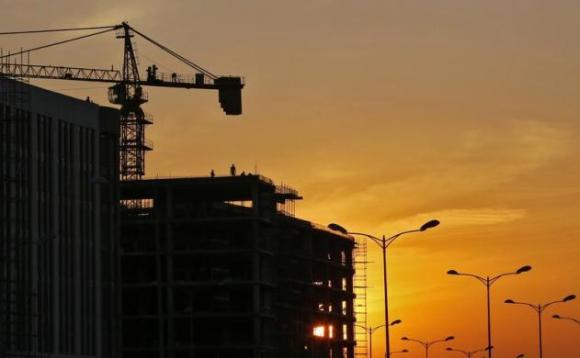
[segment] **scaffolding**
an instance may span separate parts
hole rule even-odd
[[[25,164],[30,162],[30,147],[28,143],[30,136],[30,88],[25,78],[0,76],[0,226],[0,356],[4,358],[37,356],[38,348],[37,336],[38,324],[38,316],[36,301],[37,296],[34,281],[36,276],[34,270],[35,252],[32,240],[31,229],[28,224],[30,214],[29,167]],[[25,60],[23,56],[9,57],[4,58],[3,50],[0,50],[1,65],[8,65],[10,60],[16,64],[22,64]]]
[[[289,186],[283,183],[279,184],[281,185],[276,185],[277,203],[277,207],[280,212],[286,215],[293,217],[295,216],[295,200],[299,200],[303,198],[299,196],[297,191]]]
[[[355,274],[354,277],[354,290],[356,297],[354,306],[355,310],[356,325],[355,326],[355,340],[356,342],[355,357],[368,357],[369,351],[368,342],[368,330],[364,328],[368,326],[367,301],[367,289],[368,285],[367,276],[367,267],[368,261],[367,242],[365,238],[356,238],[355,242],[354,259]]]

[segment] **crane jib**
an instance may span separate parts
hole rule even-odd
[[[120,71],[116,70],[59,66],[34,65],[14,63],[2,63],[0,66],[0,75],[10,77],[49,79],[101,82],[116,83],[122,82],[122,76]],[[177,81],[167,81],[159,79],[135,82],[134,84],[138,84],[144,86],[196,89],[217,89],[219,92],[219,100],[222,108],[227,115],[238,115],[242,113],[241,98],[241,90],[244,85],[240,77],[231,77],[219,77],[214,80],[206,79],[200,82],[199,78],[193,77],[191,81],[180,79]]]

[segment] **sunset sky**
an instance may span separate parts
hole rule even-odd
[[[150,102],[143,107],[156,118],[148,133],[156,148],[147,158],[148,176],[203,176],[213,170],[224,176],[233,162],[239,171],[258,172],[298,189],[305,200],[297,204],[297,216],[323,224],[337,222],[348,229],[382,236],[417,227],[434,217],[443,223],[433,230],[403,237],[389,249],[390,315],[404,322],[392,328],[392,347],[397,350],[408,348],[407,358],[424,357],[420,346],[400,341],[401,335],[429,341],[454,334],[453,348],[471,350],[486,347],[485,287],[470,278],[446,276],[448,268],[485,275],[512,271],[525,264],[533,265],[532,272],[499,280],[492,292],[495,357],[537,356],[537,318],[530,308],[502,304],[506,297],[537,304],[580,293],[580,38],[580,2],[576,0],[318,0],[64,1],[2,1],[2,31],[116,24],[124,21],[215,73],[245,76],[244,115],[227,118],[219,107],[216,92],[148,88]],[[67,45],[33,54],[30,63],[108,68],[122,65],[122,43],[111,33],[74,45]],[[544,357],[580,358],[579,327],[572,322],[552,320],[553,313],[580,318],[580,300],[549,308],[544,317]],[[37,85],[107,105],[106,85],[57,81],[33,81]],[[381,258],[374,246],[370,259],[370,325],[383,324]],[[136,44],[142,69],[155,62],[163,72],[190,72],[141,40]],[[73,36],[71,34],[0,37],[0,46],[11,51]],[[375,358],[383,357],[383,330],[374,335]],[[461,357],[441,345],[433,346],[433,357]]]

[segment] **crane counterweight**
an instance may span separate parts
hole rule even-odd
[[[226,114],[231,115],[239,115],[242,113],[241,90],[243,86],[242,82],[240,77],[220,77],[215,80],[216,87],[218,87],[219,95],[219,101],[222,107]]]

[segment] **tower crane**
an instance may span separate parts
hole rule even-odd
[[[127,24],[127,21],[117,25],[107,26],[0,32],[0,35],[12,35],[57,32],[99,30],[92,33],[0,56],[0,77],[27,78],[113,83],[109,89],[108,98],[111,103],[120,105],[120,172],[121,180],[138,180],[145,174],[145,153],[153,148],[145,142],[145,127],[153,122],[140,107],[148,101],[148,95],[142,90],[144,86],[195,89],[210,89],[217,90],[220,104],[226,115],[238,115],[242,113],[241,92],[244,85],[241,77],[227,76],[218,76],[214,74]],[[123,66],[121,71],[113,69],[104,69],[13,63],[9,58],[27,54],[47,48],[84,39],[105,33],[115,31],[117,39],[123,39],[124,49]],[[149,42],[196,71],[195,75],[185,78],[174,73],[170,75],[158,74],[156,65],[148,66],[146,79],[142,79],[140,75],[133,43],[133,39],[136,35]]]

